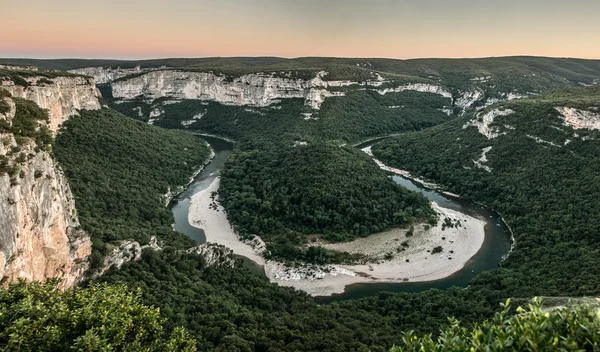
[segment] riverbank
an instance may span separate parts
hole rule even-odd
[[[212,198],[212,194],[218,190],[221,178],[216,177],[209,186],[192,197],[188,215],[190,224],[204,231],[207,242],[217,243],[229,247],[237,254],[248,258],[259,265],[264,265],[266,275],[272,282],[302,290],[314,296],[326,296],[343,292],[347,285],[362,283],[402,283],[439,280],[459,271],[477,253],[485,238],[484,221],[453,210],[441,207],[432,201],[432,206],[438,214],[439,220],[437,225],[431,226],[420,224],[414,227],[413,234],[407,238],[408,229],[394,229],[350,242],[329,244],[319,244],[326,248],[354,253],[363,253],[375,259],[375,263],[358,265],[334,265],[320,266],[310,265],[294,268],[290,268],[279,262],[265,261],[261,254],[264,249],[264,244],[258,240],[252,245],[240,241],[228,220],[223,208]],[[442,224],[447,217],[454,226],[450,227]],[[441,252],[432,253],[438,245]]]
[[[372,146],[362,148],[361,150],[370,156],[382,170],[388,171],[418,183],[425,187],[446,195],[457,198],[461,198],[457,194],[445,191],[438,185],[412,176],[409,171],[397,169],[386,165],[375,157],[371,150]]]
[[[222,206],[212,198],[213,192],[217,192],[220,185],[220,177],[216,177],[207,188],[200,191],[191,197],[191,203],[189,209],[188,218],[190,225],[203,230],[206,238],[206,242],[221,244],[233,250],[235,254],[243,256],[253,261],[259,265],[265,265],[265,260],[260,254],[264,247],[261,243],[257,243],[253,246],[244,242],[240,241],[238,236],[233,229],[228,220],[225,212]]]
[[[465,265],[480,249],[485,239],[485,221],[449,209],[443,208],[432,202],[433,209],[439,214],[438,224],[432,227],[422,224],[415,226],[412,236],[407,237],[408,229],[395,229],[345,243],[323,244],[325,248],[356,253],[361,253],[377,259],[377,263],[360,265],[336,265],[325,267],[330,273],[311,267],[286,269],[281,264],[268,262],[264,269],[271,280],[283,286],[290,286],[304,291],[314,296],[326,296],[344,292],[345,286],[360,283],[398,283],[432,281],[447,277],[462,269]],[[443,225],[446,218],[451,219],[452,223],[459,225],[452,227]],[[441,251],[434,254],[436,246]]]
[[[207,165],[211,163],[216,154],[208,142],[207,144],[210,150],[210,153],[207,159],[192,175],[186,184],[181,186],[178,186],[176,190],[172,191],[169,185],[167,192],[162,197],[166,207],[172,201],[176,197],[185,191],[188,186],[193,183],[197,176],[204,170]]]

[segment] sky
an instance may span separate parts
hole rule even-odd
[[[311,0],[0,0],[0,57],[68,58],[110,58],[133,59],[175,57],[242,56],[269,56],[292,57],[315,56],[412,58],[433,57],[477,57],[523,55],[592,58],[600,59],[600,0]]]

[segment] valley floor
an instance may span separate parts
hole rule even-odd
[[[270,280],[283,286],[290,286],[306,292],[314,296],[326,296],[343,292],[347,285],[361,283],[418,282],[438,280],[449,276],[463,268],[482,246],[485,236],[483,220],[432,204],[433,208],[439,215],[438,225],[429,228],[423,224],[415,226],[413,236],[406,237],[407,229],[395,229],[345,243],[320,244],[327,248],[355,253],[362,253],[378,259],[376,263],[360,265],[336,265],[290,268],[278,262],[267,261],[260,255],[265,246],[259,241],[251,245],[240,240],[228,221],[223,208],[211,198],[211,194],[219,189],[220,179],[216,178],[209,187],[193,196],[189,214],[190,224],[205,231],[206,241],[224,245],[230,248],[237,254],[248,258],[260,265],[264,265],[266,275]],[[455,223],[460,219],[460,226],[442,228],[445,217],[451,219]],[[434,254],[430,253],[437,246],[442,246],[442,252]]]

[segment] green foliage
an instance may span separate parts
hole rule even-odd
[[[52,136],[45,124],[41,124],[40,121],[48,122],[48,115],[47,111],[41,108],[36,104],[33,101],[14,97],[13,100],[16,106],[16,110],[15,115],[12,121],[11,131],[17,140],[17,142],[25,138],[29,138],[33,139],[38,147],[43,150],[50,151],[52,140]]]
[[[24,144],[33,139],[36,146],[35,151],[41,150],[49,152],[53,141],[52,135],[44,122],[48,121],[48,114],[46,110],[42,109],[32,101],[20,98],[13,97],[5,90],[0,89],[0,112],[5,114],[10,111],[10,107],[4,99],[11,99],[15,105],[15,116],[9,121],[6,119],[0,119],[0,133],[12,134],[17,144],[9,148],[10,139],[4,139],[2,142],[5,148],[10,149],[6,155],[0,156],[0,175],[8,174],[12,185],[17,185],[16,175],[19,173],[21,165],[27,160],[27,156],[21,151]]]
[[[383,352],[401,343],[402,331],[414,330],[420,334],[437,331],[450,315],[466,321],[482,320],[495,312],[499,298],[491,296],[485,298],[463,289],[452,289],[445,291],[432,290],[417,295],[404,293],[394,294],[383,292],[367,299],[337,302],[327,305],[317,305],[311,297],[302,292],[272,284],[263,276],[259,276],[238,264],[235,268],[207,264],[202,256],[181,252],[168,248],[158,252],[146,250],[140,261],[126,263],[120,270],[111,270],[97,280],[113,285],[123,283],[134,289],[142,288],[141,300],[143,304],[157,306],[168,320],[164,326],[167,332],[181,325],[197,338],[198,351],[229,351],[237,348],[241,351],[340,351],[364,351]]]
[[[0,89],[0,114],[5,114],[9,112],[10,108],[9,104],[5,101],[5,98],[10,98],[11,94],[7,91],[4,89]],[[0,124],[0,128],[4,128],[1,126]],[[0,123],[4,121],[3,119]]]
[[[132,239],[144,244],[149,242],[151,236],[155,235],[166,244],[178,247],[190,247],[194,242],[187,237],[174,232],[171,227],[173,220],[171,212],[165,207],[163,196],[168,189],[175,190],[188,182],[190,176],[208,159],[209,149],[203,141],[189,134],[159,129],[125,117],[110,110],[105,109],[97,111],[82,111],[80,116],[73,117],[66,121],[57,137],[54,152],[68,179],[75,198],[81,224],[86,231],[92,235],[94,254],[93,266],[99,265],[103,255],[110,249],[107,245],[125,239]]]
[[[61,71],[38,71],[20,70],[0,69],[0,78],[6,80],[10,80],[16,85],[24,87],[28,87],[32,84],[26,79],[41,77],[36,83],[37,84],[41,83],[44,84],[52,84],[51,79],[58,77],[86,77],[84,76]]]
[[[370,158],[356,149],[324,144],[311,144],[302,146],[244,152],[239,150],[231,156],[225,168],[219,194],[221,202],[227,210],[228,217],[242,237],[251,237],[257,233],[266,242],[273,257],[288,259],[301,259],[292,247],[306,243],[308,235],[320,233],[325,241],[346,241],[398,226],[406,225],[413,221],[433,219],[434,214],[427,200],[420,194],[406,190],[388,178]],[[323,262],[330,261],[316,252],[317,248],[312,247],[302,253],[304,257]]]
[[[529,304],[529,311],[520,307],[516,309],[517,314],[513,316],[509,315],[509,308],[510,300],[502,304],[503,310],[495,314],[493,319],[476,325],[471,329],[464,328],[457,319],[449,319],[449,327],[442,330],[437,338],[433,338],[429,335],[419,337],[414,331],[410,331],[404,335],[402,344],[392,348],[390,352],[417,351],[433,352],[444,351],[597,351],[600,347],[600,317],[596,308],[585,305],[577,305],[543,311],[540,300],[535,299],[533,304]]]
[[[72,349],[82,351],[195,351],[195,341],[183,328],[174,329],[170,336],[165,333],[162,326],[165,322],[157,309],[140,304],[141,292],[130,293],[124,285],[111,286],[94,284],[85,289],[77,288],[63,292],[56,289],[56,282],[50,282],[45,284],[21,282],[9,285],[8,289],[0,289],[0,344],[5,351],[55,351]]]
[[[515,238],[515,246],[509,257],[501,264],[504,269],[480,275],[471,282],[470,289],[481,290],[492,287],[501,292],[504,297],[530,297],[536,295],[571,296],[596,294],[600,293],[599,268],[600,254],[597,249],[600,242],[600,222],[595,214],[600,213],[600,154],[600,131],[582,129],[574,130],[565,124],[554,107],[567,106],[588,109],[600,107],[600,89],[596,87],[555,92],[530,99],[504,103],[499,106],[512,109],[514,114],[496,118],[491,126],[506,134],[489,140],[473,127],[463,128],[466,122],[474,118],[470,116],[416,133],[409,133],[374,146],[373,151],[378,158],[390,166],[399,167],[443,185],[463,197],[487,204],[499,212],[510,226]],[[491,168],[491,173],[475,167],[473,161],[479,159],[483,148],[490,147],[485,164]],[[535,138],[539,138],[546,142],[537,142]]]
[[[314,119],[305,120],[301,114],[307,111],[302,99],[287,99],[276,105],[262,108],[252,108],[222,105],[217,103],[194,100],[183,100],[177,103],[162,104],[165,99],[158,99],[150,104],[141,99],[113,101],[109,100],[111,108],[133,118],[146,120],[153,109],[164,110],[164,114],[155,121],[155,125],[168,128],[183,129],[182,121],[190,120],[199,113],[203,116],[187,128],[229,137],[239,142],[249,142],[256,144],[266,140],[271,144],[275,136],[285,141],[322,139],[355,142],[374,136],[423,129],[446,121],[450,118],[440,110],[452,104],[450,100],[431,93],[414,92],[410,91],[382,95],[374,91],[369,91],[351,91],[347,96],[328,98],[319,112],[312,113]],[[139,110],[144,117],[139,116]]]

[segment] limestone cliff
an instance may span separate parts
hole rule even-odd
[[[346,87],[360,89],[365,86],[378,87],[387,82],[379,75],[373,75],[374,79],[359,83],[347,80],[324,80],[328,72],[319,71],[313,79],[294,78],[291,74],[279,73],[254,73],[241,76],[231,80],[224,76],[215,74],[211,72],[197,72],[173,70],[156,70],[139,75],[111,82],[113,98],[132,99],[138,97],[143,97],[147,99],[156,99],[164,97],[170,97],[180,99],[190,99],[209,100],[230,105],[267,106],[283,99],[295,98],[304,99],[305,105],[317,111],[326,98],[345,95],[344,91],[336,89]],[[451,97],[451,93],[441,86],[426,84],[408,84],[401,87],[377,90],[380,94],[410,90],[439,94],[445,97]]]
[[[100,94],[94,84],[93,80],[89,78],[77,76],[70,77],[66,76],[61,76],[49,79],[37,76],[24,78],[28,83],[27,87],[15,84],[12,80],[4,80],[0,81],[0,87],[10,92],[13,96],[27,99],[33,101],[42,108],[48,110],[49,117],[48,128],[55,134],[58,130],[61,124],[70,116],[77,114],[77,110],[83,109],[92,110],[96,110],[101,108],[99,100]]]
[[[70,70],[69,72],[76,74],[84,75],[93,77],[97,84],[103,84],[108,83],[125,76],[140,73],[145,71],[138,66],[137,67],[129,69],[102,67],[90,67],[78,69]]]
[[[80,280],[88,267],[88,257],[91,252],[90,238],[80,227],[72,194],[64,174],[45,147],[37,145],[35,141],[17,134],[11,129],[13,120],[21,113],[11,97],[0,98],[8,110],[0,114],[0,207],[0,278],[6,283],[21,279],[41,281],[50,278],[61,278],[61,288],[71,287]],[[18,97],[28,98],[49,111],[47,125],[54,135],[61,124],[78,109],[100,109],[97,91],[91,79],[80,77],[58,77],[38,83],[40,77],[27,78],[29,87],[19,86],[8,80],[2,81],[1,87]]]

